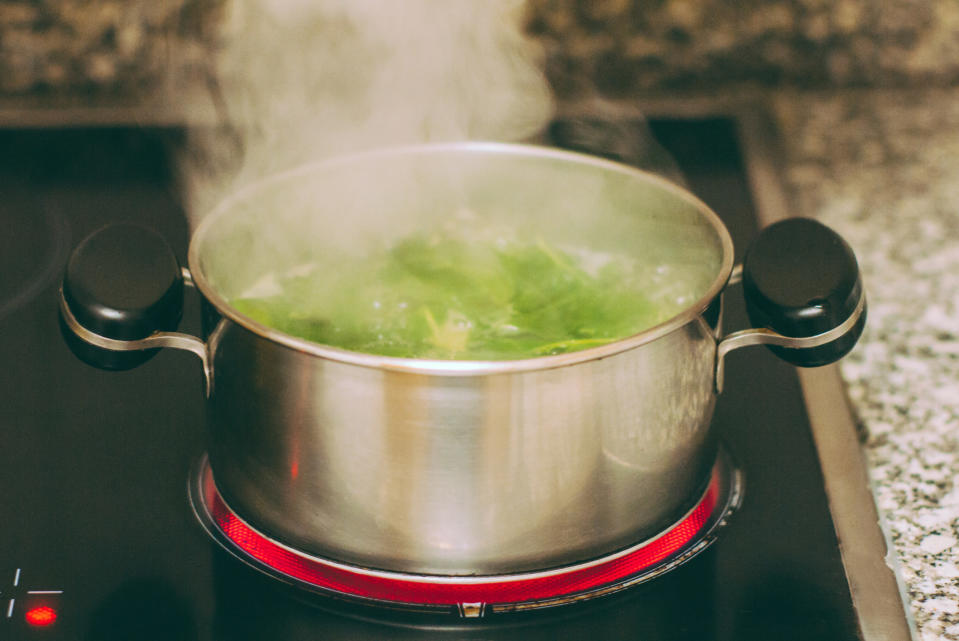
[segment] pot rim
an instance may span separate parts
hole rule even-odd
[[[338,362],[371,368],[429,375],[470,376],[522,372],[557,368],[604,358],[650,343],[697,319],[726,286],[733,268],[733,242],[727,228],[711,208],[687,190],[656,174],[614,161],[582,153],[528,144],[474,141],[391,146],[342,155],[303,165],[255,181],[223,200],[205,216],[192,235],[188,253],[188,262],[194,285],[222,316],[261,337],[299,352]],[[510,360],[444,360],[386,356],[346,350],[289,335],[262,324],[240,313],[227,302],[208,281],[200,266],[199,249],[206,234],[240,202],[273,184],[342,164],[379,156],[443,152],[460,151],[519,155],[560,159],[632,176],[642,181],[654,183],[694,207],[714,229],[722,245],[722,261],[716,277],[700,298],[666,321],[633,335],[606,344],[569,353]]]

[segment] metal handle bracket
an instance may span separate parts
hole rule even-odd
[[[200,358],[202,364],[205,380],[206,394],[209,398],[212,388],[212,376],[206,344],[199,338],[186,333],[157,331],[144,338],[133,340],[119,340],[106,337],[91,331],[80,324],[75,317],[66,301],[61,287],[59,291],[58,301],[61,315],[68,329],[82,340],[96,347],[108,350],[122,352],[147,350],[167,347],[192,352]]]
[[[724,360],[727,353],[740,348],[756,345],[769,345],[791,349],[810,349],[834,342],[854,330],[858,324],[866,309],[866,297],[863,289],[856,306],[851,315],[839,325],[827,331],[816,335],[804,337],[790,337],[766,328],[755,328],[738,331],[730,334],[721,339],[717,345],[715,382],[716,392],[720,393],[723,387],[724,369]]]

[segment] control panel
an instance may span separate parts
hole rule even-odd
[[[21,568],[17,568],[0,583],[0,604],[2,608],[3,624],[0,628],[0,639],[5,636],[2,632],[2,628],[27,629],[48,629],[56,626],[60,615],[63,590],[46,586],[33,585],[27,573]]]

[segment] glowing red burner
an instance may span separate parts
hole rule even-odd
[[[431,577],[429,582],[398,575],[356,573],[320,559],[301,556],[276,544],[253,530],[229,510],[217,494],[214,499],[213,517],[226,536],[251,556],[277,571],[315,586],[338,592],[379,600],[441,605],[472,602],[493,603],[508,603],[552,598],[587,591],[600,586],[613,583],[639,572],[671,555],[692,539],[710,516],[716,503],[717,492],[715,481],[695,509],[675,527],[647,544],[622,556],[591,565],[575,566],[564,571],[545,573],[526,573],[509,577],[472,578],[468,581]]]
[[[662,534],[627,549],[593,561],[545,571],[493,576],[426,576],[365,569],[293,551],[276,543],[253,529],[232,512],[216,491],[209,467],[204,468],[198,498],[210,522],[226,542],[246,554],[240,554],[269,572],[303,583],[308,587],[366,601],[371,600],[385,604],[405,604],[423,606],[447,606],[467,604],[493,605],[496,610],[516,609],[517,603],[527,607],[551,605],[608,592],[633,584],[675,562],[690,557],[709,543],[709,535],[722,518],[738,506],[740,477],[725,460],[714,467],[710,484],[694,508],[681,520]]]

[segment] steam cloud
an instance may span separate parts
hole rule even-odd
[[[222,128],[191,131],[184,177],[193,222],[230,192],[259,178],[304,163],[359,150],[407,143],[472,139],[511,141],[533,136],[548,122],[553,108],[551,94],[540,69],[541,51],[523,32],[524,0],[246,0],[231,3],[225,26],[225,46],[215,63],[217,92],[224,121]]]

